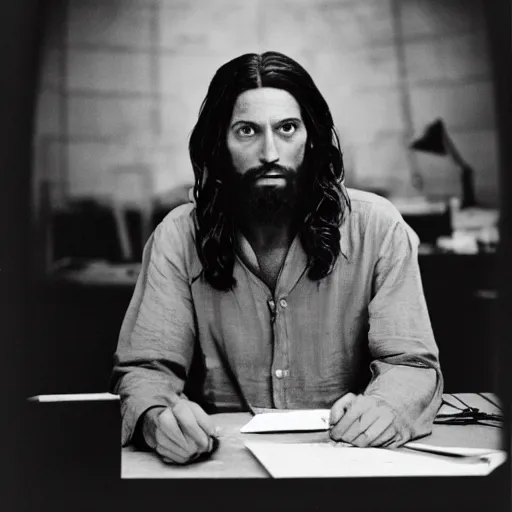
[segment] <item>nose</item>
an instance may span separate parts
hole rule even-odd
[[[263,145],[261,153],[260,158],[261,163],[265,164],[274,163],[278,161],[279,157],[278,151],[275,142],[274,138],[274,134],[271,130],[264,135]]]

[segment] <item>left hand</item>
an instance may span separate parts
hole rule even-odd
[[[330,416],[331,429],[330,436],[333,440],[346,442],[359,447],[384,447],[395,448],[404,442],[399,430],[395,416],[395,412],[383,401],[372,396],[358,395],[348,393],[335,402],[331,409]]]

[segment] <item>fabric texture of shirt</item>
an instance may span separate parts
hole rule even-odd
[[[194,204],[186,204],[174,209],[158,226],[146,244],[141,271],[121,329],[112,378],[112,391],[121,395],[122,443],[126,446],[132,439],[138,420],[145,411],[154,406],[172,406],[182,395],[197,402],[208,412],[218,412],[265,409],[329,408],[348,391],[373,396],[392,407],[406,439],[430,433],[435,415],[440,405],[443,383],[438,354],[423,292],[418,261],[418,239],[390,201],[370,193],[348,189],[352,207],[340,227],[341,253],[331,274],[317,282],[307,278],[307,259],[298,237],[291,244],[273,293],[257,275],[257,259],[248,242],[240,234],[234,268],[235,288],[219,292],[205,281],[195,246]]]

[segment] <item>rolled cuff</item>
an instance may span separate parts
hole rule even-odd
[[[389,365],[381,362],[373,362],[375,377],[364,392],[365,395],[374,396],[389,405],[395,411],[404,438],[408,440],[427,435],[431,433],[434,420],[441,404],[443,387],[443,379],[439,367],[425,368]]]
[[[130,396],[131,397],[124,397],[121,402],[121,414],[122,418],[121,439],[122,446],[124,447],[132,442],[135,432],[136,427],[140,418],[148,409],[156,407],[168,407],[173,405],[174,400],[170,398],[165,398],[161,396],[143,398]]]

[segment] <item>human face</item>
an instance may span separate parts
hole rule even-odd
[[[286,187],[286,171],[297,173],[304,159],[307,136],[307,132],[301,115],[300,108],[294,97],[285,90],[273,88],[264,87],[246,91],[238,96],[234,106],[227,132],[227,146],[235,173],[242,176],[253,171],[257,177],[253,184],[258,187]]]

